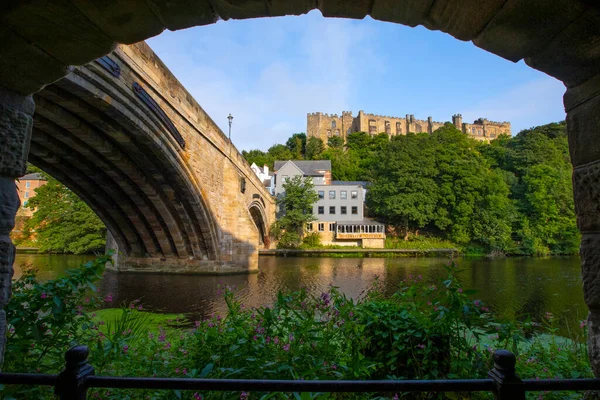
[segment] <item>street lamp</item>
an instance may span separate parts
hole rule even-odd
[[[231,145],[232,147],[231,138],[231,129],[233,117],[230,112],[227,118],[228,119],[229,129],[229,138],[230,146],[229,155],[231,158]]]

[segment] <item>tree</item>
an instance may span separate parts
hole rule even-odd
[[[305,133],[295,133],[287,140],[286,145],[293,155],[293,159],[300,160],[304,158],[305,153],[306,141],[307,141]]]
[[[279,160],[289,160],[294,159],[294,156],[290,150],[285,145],[277,144],[272,146],[268,149],[268,153],[270,161],[269,168],[273,168],[274,161]]]
[[[248,151],[242,150],[242,154],[246,160],[250,164],[254,163],[258,166],[261,167],[266,164],[267,165],[271,164],[272,162],[270,155],[260,150],[257,149]]]
[[[344,139],[340,136],[333,136],[329,138],[328,137],[328,142],[327,144],[329,148],[343,148],[344,144]]]
[[[35,232],[35,238],[41,252],[82,254],[97,251],[104,251],[106,239],[106,228],[102,222],[90,208],[70,190],[49,175],[41,172],[47,180],[47,184],[35,189],[36,195],[29,200],[28,206],[35,209],[32,217],[25,224],[27,232]]]
[[[316,137],[311,137],[307,140],[306,147],[305,159],[310,160],[315,160],[320,159],[321,155],[324,150],[324,146],[322,140]]]
[[[303,178],[302,176],[298,175],[287,180],[283,185],[284,192],[277,198],[277,204],[282,215],[270,230],[280,242],[286,233],[289,238],[286,243],[295,247],[299,244],[306,224],[315,220],[313,213],[313,206],[318,200],[318,196],[314,189],[314,185],[310,177]]]

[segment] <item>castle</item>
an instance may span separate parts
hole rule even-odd
[[[419,133],[424,132],[430,133],[443,126],[443,122],[434,121],[429,117],[425,120],[416,120],[412,114],[400,117],[383,116],[365,113],[361,110],[355,118],[350,111],[343,111],[341,117],[336,114],[331,115],[318,112],[307,114],[307,136],[320,138],[326,145],[329,137],[340,136],[345,140],[348,134],[356,132],[366,132],[372,135],[384,132],[390,136],[403,135],[409,132]],[[481,117],[471,124],[462,122],[462,114],[454,114],[451,122],[464,133],[477,140],[484,141],[492,140],[502,134],[511,135],[511,129],[510,122],[494,122]]]

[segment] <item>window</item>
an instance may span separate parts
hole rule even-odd
[[[287,175],[283,175],[282,177],[282,181],[284,181],[281,183],[284,183],[288,180],[289,176]]]
[[[324,223],[319,223],[318,226],[318,230],[319,232],[323,232],[324,230]]]
[[[347,215],[347,207],[345,206],[341,206],[341,214],[345,215],[346,213]]]
[[[336,194],[335,190],[330,190],[329,193],[329,199],[334,199],[336,198]]]
[[[324,206],[318,206],[318,214],[324,214]]]
[[[324,192],[323,190],[319,190],[318,193],[318,198],[320,199],[324,199]]]
[[[29,197],[29,193],[30,192],[26,191],[24,193],[24,198],[28,199],[27,198]]]
[[[358,191],[351,191],[351,199],[357,199],[358,197]]]
[[[353,215],[357,215],[358,214],[358,210],[357,206],[352,206],[351,212]]]
[[[331,124],[331,128],[334,129],[336,128],[336,122],[334,119]]]
[[[313,230],[313,225],[312,223],[308,223],[306,226],[306,230],[309,232],[312,232]]]
[[[340,199],[347,199],[347,191],[343,190],[341,191],[340,192]]]
[[[335,214],[335,206],[330,206],[329,209],[329,214]]]
[[[335,230],[335,223],[330,223],[329,226],[329,230],[330,232],[334,232]]]
[[[30,181],[26,181],[25,186],[26,188],[30,188]]]
[[[23,207],[26,208],[28,203],[28,202],[26,199],[23,203]]]

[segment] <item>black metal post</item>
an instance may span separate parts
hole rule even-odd
[[[94,369],[87,361],[89,350],[87,346],[82,345],[73,347],[66,352],[65,357],[66,362],[65,369],[58,375],[58,379],[55,388],[55,394],[58,395],[60,400],[86,400],[87,387],[85,384],[85,378],[95,374]]]
[[[497,350],[494,354],[494,368],[488,372],[488,376],[493,380],[495,385],[494,396],[496,400],[525,400],[525,392],[523,382],[515,373],[516,358],[514,354],[506,350]]]

